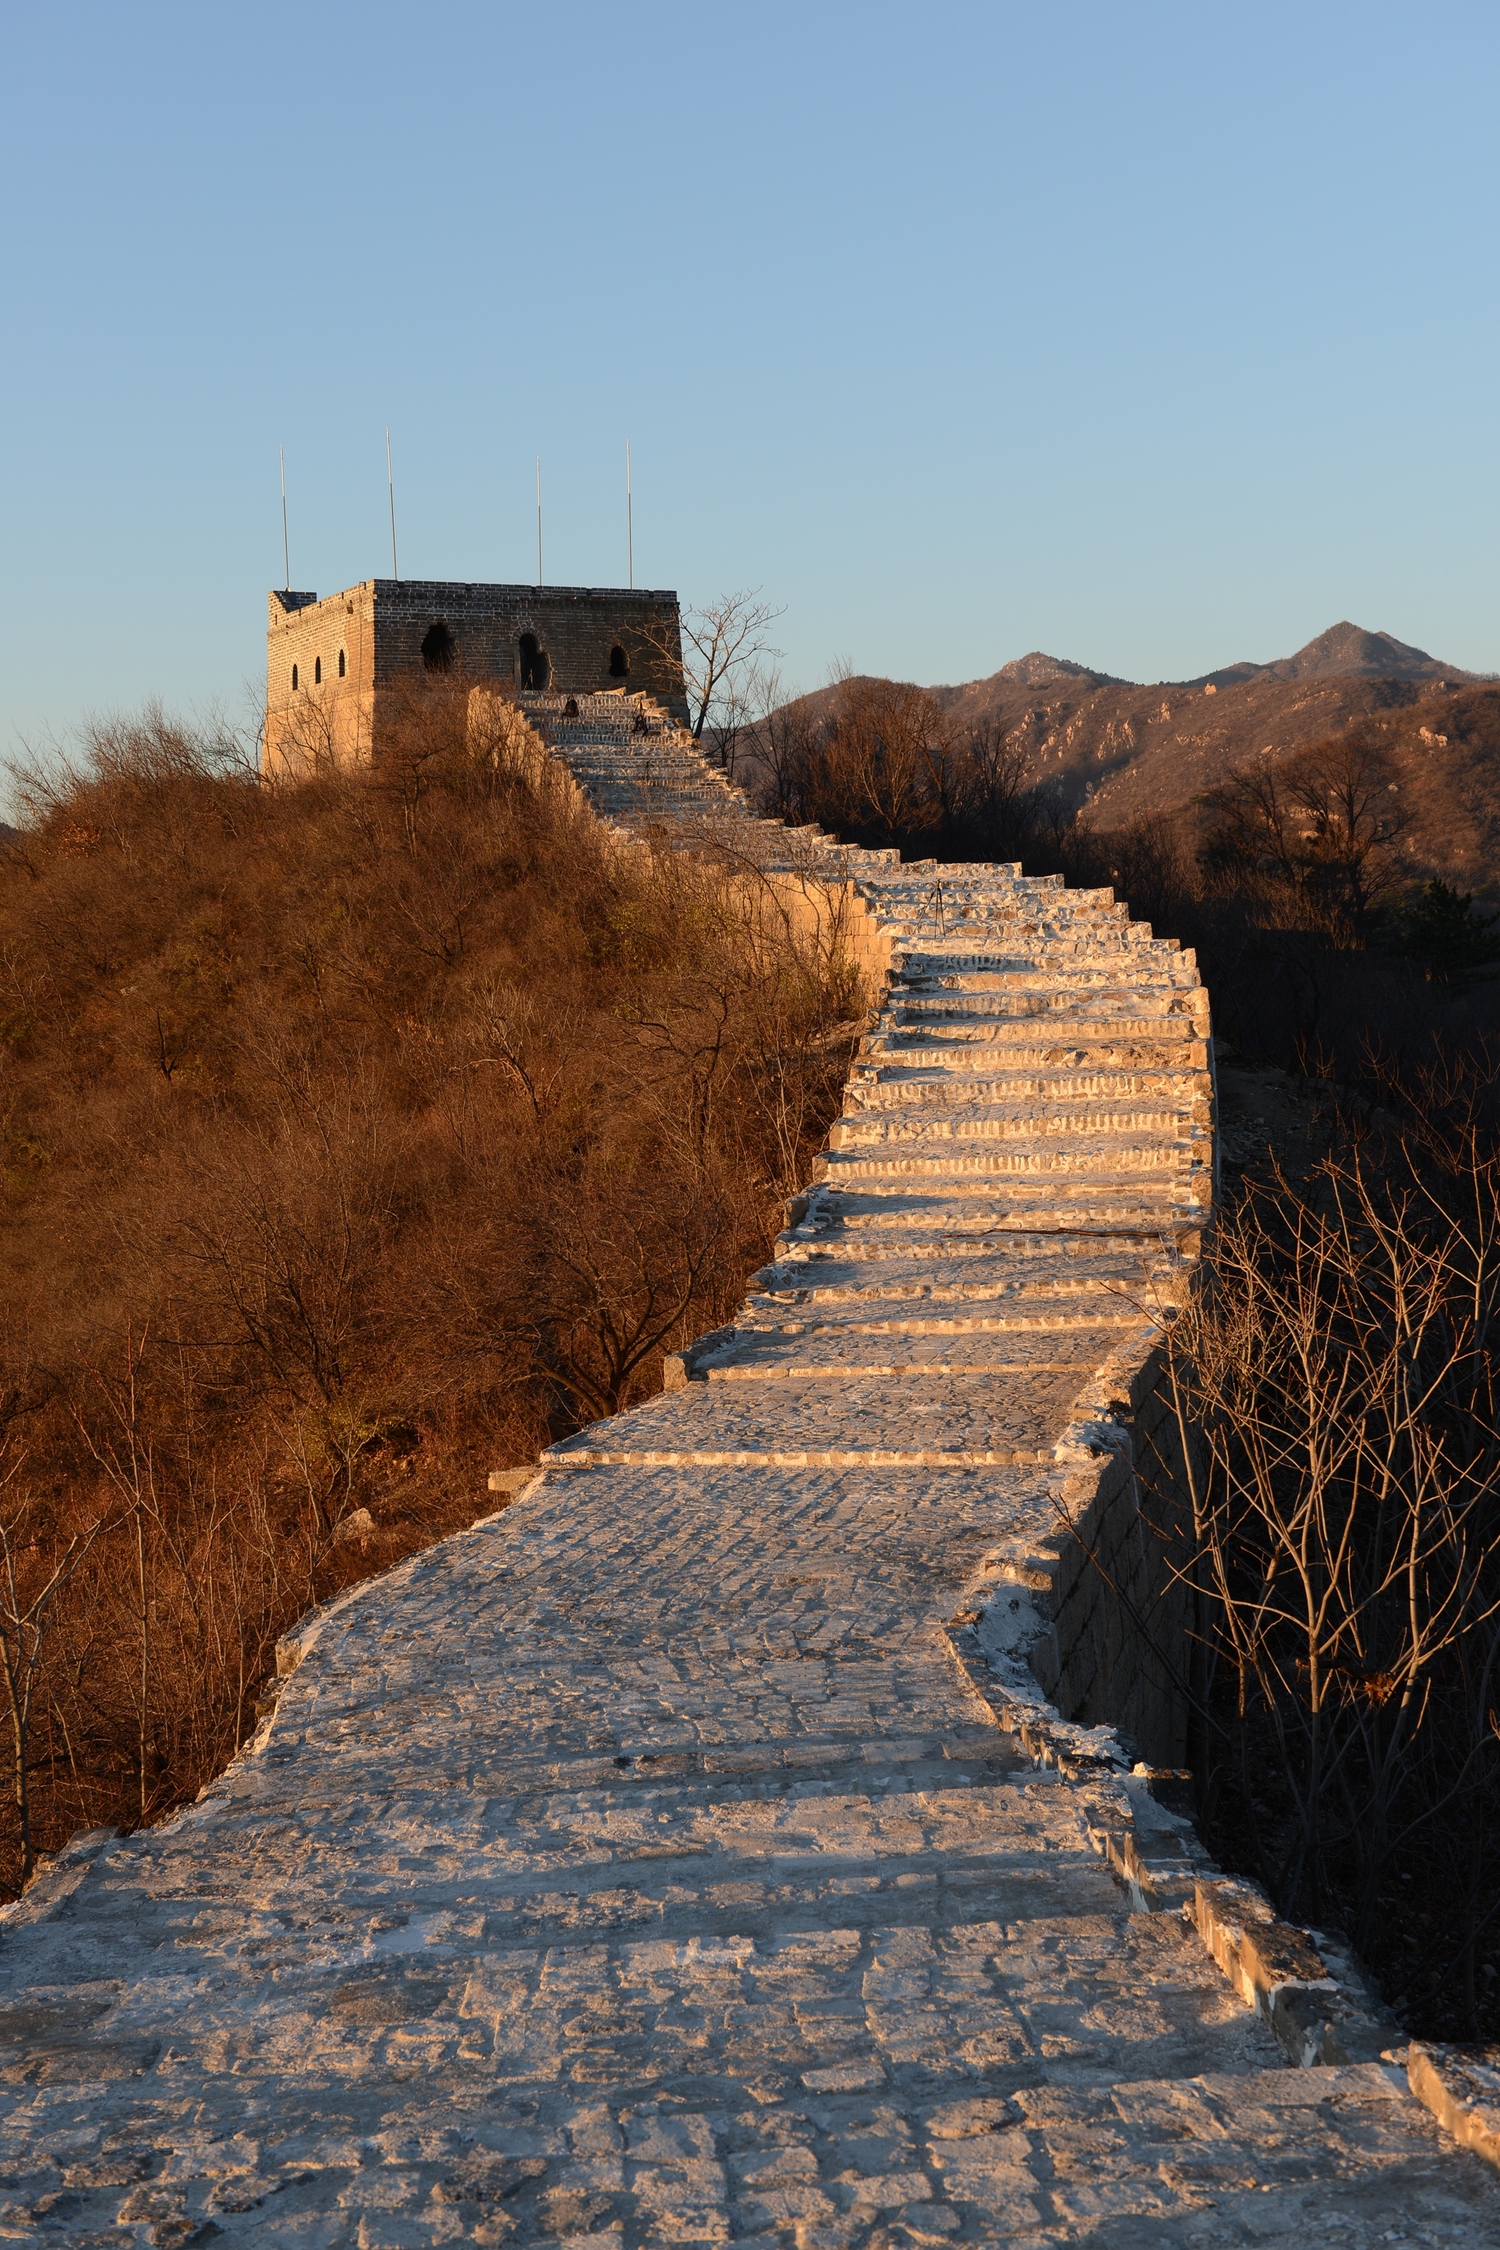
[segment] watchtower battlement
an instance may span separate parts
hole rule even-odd
[[[373,579],[321,599],[313,591],[271,591],[268,600],[267,683],[264,764],[267,772],[290,772],[326,759],[345,766],[372,762],[380,756],[383,728],[400,690],[431,676],[460,671],[471,682],[574,694],[629,690],[646,692],[680,720],[687,717],[682,681],[678,596],[670,590],[600,589],[433,581]]]

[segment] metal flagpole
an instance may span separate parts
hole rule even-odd
[[[630,440],[626,440],[627,493],[628,586],[633,591],[633,512]]]
[[[538,565],[537,585],[541,588],[543,580],[542,511],[540,462],[539,455],[536,460],[537,535]]]
[[[392,475],[390,432],[388,425],[386,431],[386,441],[388,476],[388,489],[392,546],[393,570],[393,579],[399,581],[399,570],[397,560],[396,527],[394,509],[393,474]]]
[[[284,456],[284,447],[280,447],[281,486],[281,504],[283,521],[284,562],[285,584],[286,590],[290,592],[289,550],[287,524],[287,513]]]

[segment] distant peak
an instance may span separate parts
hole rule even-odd
[[[1068,660],[1056,658],[1040,651],[1032,651],[1003,665],[993,678],[1027,686],[1041,686],[1060,680],[1081,681],[1091,685],[1118,684],[1112,677]]]
[[[1254,679],[1298,680],[1335,677],[1376,677],[1392,679],[1465,679],[1473,677],[1459,668],[1441,663],[1428,653],[1385,632],[1366,629],[1344,619],[1315,637],[1291,656],[1263,664],[1239,662],[1184,685],[1231,685]]]
[[[1282,677],[1297,678],[1330,675],[1372,675],[1388,677],[1433,676],[1445,668],[1426,652],[1383,632],[1372,632],[1344,619],[1316,637],[1290,657],[1267,668]]]

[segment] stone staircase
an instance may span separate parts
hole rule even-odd
[[[533,719],[608,819],[852,884],[889,944],[893,972],[820,1168],[733,1324],[675,1356],[663,1396],[551,1448],[508,1509],[317,1612],[283,1648],[281,1695],[252,1747],[179,1818],[136,1837],[79,1837],[0,1924],[0,2240],[294,2245],[543,2244],[576,2250],[743,2243],[779,2250],[889,2250],[902,2245],[1500,2244],[1500,2177],[1449,2139],[1380,2050],[1394,2035],[1243,1887],[1223,1883],[1115,1732],[1063,1721],[1027,1664],[1080,1509],[1128,1486],[1131,1391],[1192,1275],[1212,1197],[1212,1103],[1206,1002],[1190,956],[1154,940],[1109,899],[995,869],[917,869],[774,828],[638,698],[530,698]]]

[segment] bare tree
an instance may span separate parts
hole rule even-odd
[[[970,727],[962,743],[960,792],[963,808],[991,860],[1021,856],[1035,821],[1031,806],[1030,758],[1021,743],[996,719],[983,719]]]
[[[942,707],[930,693],[906,683],[854,675],[845,669],[840,676],[825,760],[826,784],[856,822],[873,828],[888,842],[923,826],[942,826],[953,817],[957,779],[954,736]]]
[[[785,612],[761,601],[759,588],[725,594],[702,608],[681,611],[681,673],[695,741],[722,711],[728,717],[743,701],[747,678],[757,665],[780,654],[767,639],[770,626]],[[675,665],[679,655],[664,628],[647,626],[643,632],[649,646],[666,661]]]
[[[1205,1699],[1215,1707],[1238,1798],[1255,1820],[1261,1873],[1285,1911],[1346,1915],[1357,1944],[1367,1943],[1393,1854],[1474,1792],[1489,1750],[1500,1609],[1500,1526],[1494,1502],[1500,1459],[1492,1338],[1500,1291],[1497,1161],[1473,1149],[1444,1175],[1408,1144],[1379,1164],[1362,1152],[1328,1160],[1307,1186],[1279,1178],[1217,1229],[1208,1288],[1167,1331],[1169,1381],[1192,1514],[1193,1584]]]
[[[1311,911],[1317,923],[1341,943],[1364,939],[1373,908],[1400,878],[1394,847],[1408,820],[1395,770],[1383,746],[1356,733],[1332,738],[1281,760],[1265,759],[1225,776],[1202,800],[1211,820],[1204,859],[1209,872],[1260,892],[1262,905],[1274,911],[1278,886],[1298,920]]]
[[[11,1750],[12,1798],[18,1830],[22,1881],[28,1881],[36,1865],[31,1784],[33,1712],[44,1646],[59,1601],[106,1523],[103,1514],[72,1532],[49,1561],[43,1550],[41,1506],[29,1491],[8,1497],[25,1459],[21,1455],[0,1479],[0,1665],[4,1672]]]
[[[784,698],[778,674],[764,674],[761,710],[746,731],[743,747],[744,762],[751,772],[751,786],[762,809],[775,818],[805,823],[812,818],[809,808],[813,775],[821,744],[821,728],[802,698]]]

